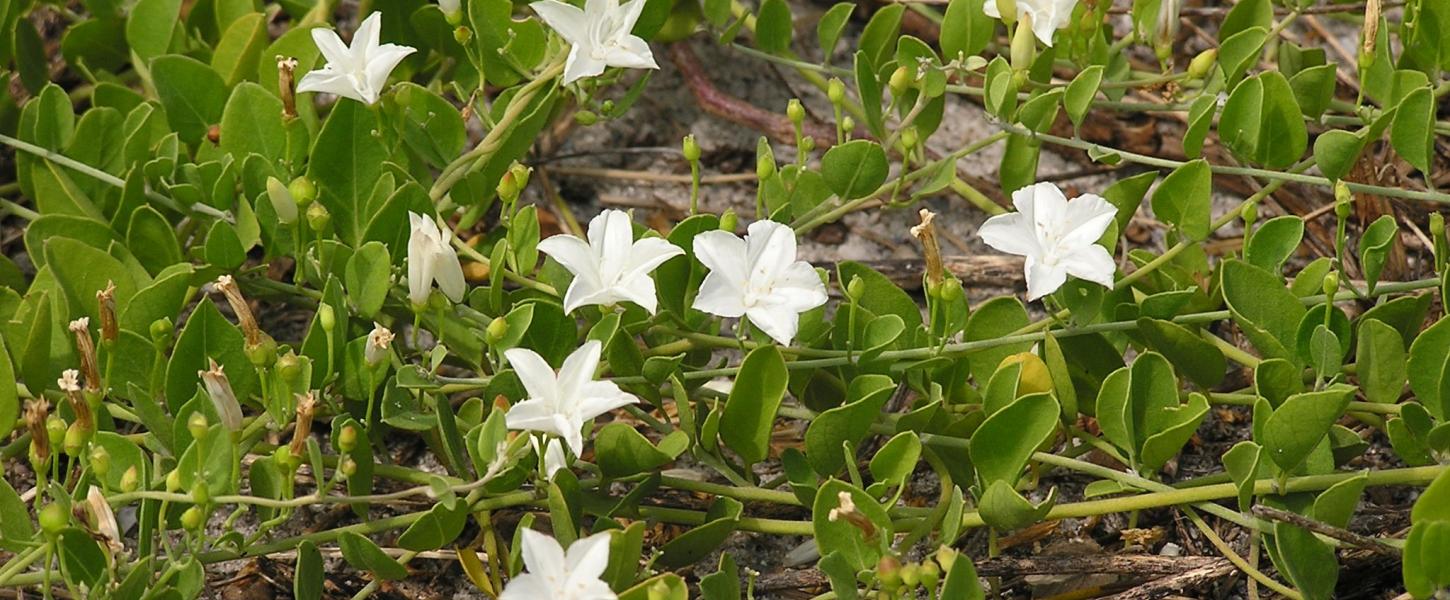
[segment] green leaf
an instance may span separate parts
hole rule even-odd
[[[595,438],[595,454],[601,473],[608,478],[618,478],[651,471],[675,459],[684,448],[681,443],[688,444],[688,436],[682,431],[674,431],[661,442],[661,448],[668,448],[670,452],[658,448],[631,426],[625,423],[613,422],[601,428]]]
[[[359,569],[366,570],[382,580],[395,581],[406,578],[408,574],[406,567],[388,555],[369,539],[351,531],[346,531],[339,538],[339,543],[343,557],[349,565]]]
[[[1249,67],[1255,64],[1268,36],[1269,30],[1265,27],[1255,26],[1236,32],[1221,43],[1219,54],[1219,63],[1224,73],[1224,80],[1232,86],[1237,83]]]
[[[828,64],[833,55],[846,25],[856,5],[848,2],[838,2],[821,15],[817,24],[817,36],[822,55]]]
[[[1022,528],[1042,520],[1051,509],[1056,500],[1056,488],[1051,489],[1047,498],[1042,503],[1034,505],[1015,490],[1011,484],[1001,480],[992,482],[981,496],[979,503],[979,513],[985,523],[1000,532],[1009,531]]]
[[[1357,377],[1366,397],[1370,402],[1385,403],[1397,403],[1408,377],[1407,355],[1402,338],[1394,328],[1377,319],[1363,319],[1359,325],[1356,355]]]
[[[1420,403],[1439,421],[1450,421],[1450,376],[1450,357],[1444,350],[1450,347],[1450,317],[1443,317],[1418,335],[1410,347],[1408,364],[1410,386]]]
[[[761,3],[758,16],[756,20],[756,44],[760,50],[773,54],[783,54],[789,51],[793,29],[793,21],[789,6],[784,0],[766,0]]]
[[[814,536],[822,555],[837,553],[856,571],[875,567],[892,538],[891,522],[885,509],[867,493],[845,482],[832,479],[823,484],[818,491],[812,510],[812,517]],[[871,524],[872,530],[869,534],[846,518],[830,519],[830,511],[840,508],[843,495],[850,498],[858,514]]]
[[[399,547],[419,552],[438,549],[453,542],[462,532],[468,520],[468,502],[455,498],[451,507],[446,503],[435,504],[424,516],[413,523],[399,536],[397,543]]]
[[[950,0],[941,25],[940,45],[943,57],[948,61],[963,59],[980,54],[987,46],[994,35],[995,21],[986,15],[983,11],[984,0]]]
[[[311,540],[304,540],[298,545],[293,582],[293,595],[298,600],[321,600],[325,576],[323,559],[320,552]]]
[[[380,242],[372,241],[361,245],[348,261],[345,272],[345,278],[348,297],[360,316],[365,319],[371,319],[381,308],[391,287],[391,260],[387,247]],[[518,334],[523,335],[523,329],[519,329]]]
[[[878,143],[867,140],[854,140],[829,149],[822,158],[821,173],[828,187],[836,194],[846,200],[862,198],[874,193],[886,180],[889,166],[885,152]]]
[[[874,481],[892,486],[902,485],[914,471],[920,456],[922,446],[918,435],[911,431],[903,431],[886,442],[870,460],[869,469]]]
[[[1333,597],[1339,573],[1339,563],[1334,549],[1307,530],[1285,522],[1276,522],[1274,526],[1274,541],[1280,558],[1278,564],[1288,579],[1303,595],[1306,600],[1326,600]]]
[[[872,65],[884,65],[889,58],[889,53],[894,46],[897,39],[904,11],[907,6],[900,4],[892,4],[881,8],[876,11],[863,29],[858,42],[858,47],[870,60]]]
[[[405,144],[432,166],[441,169],[458,156],[467,140],[464,121],[457,108],[440,96],[425,88],[409,82],[403,82],[394,86],[386,98],[385,105]]]
[[[1307,148],[1307,132],[1303,116],[1288,82],[1281,73],[1270,71],[1244,81],[1236,87],[1225,105],[1219,124],[1220,137],[1227,148],[1239,159],[1258,163],[1271,168],[1282,169],[1297,162]]]
[[[1373,294],[1380,276],[1398,237],[1397,221],[1393,215],[1383,215],[1368,226],[1359,239],[1359,252],[1361,264],[1368,287],[1369,293]]]
[[[142,206],[135,211],[131,217],[127,235],[127,245],[133,252],[136,258],[150,273],[158,274],[168,266],[184,262],[177,235],[170,222],[154,208],[150,206]]]
[[[1322,174],[1331,180],[1339,180],[1348,174],[1358,160],[1365,143],[1365,139],[1354,133],[1344,130],[1332,129],[1321,134],[1316,138],[1313,149],[1315,160]]]
[[[1156,180],[1158,174],[1155,170],[1117,180],[1103,191],[1103,197],[1117,209],[1115,218],[1117,226],[1116,230],[1120,232],[1126,231],[1131,220],[1136,214],[1140,205],[1148,190]]]
[[[209,66],[189,57],[177,55],[168,55],[155,58],[151,64],[151,72],[157,94],[163,106],[172,129],[180,135],[181,140],[193,146],[200,145],[210,126],[219,123],[228,99],[228,89],[221,76]],[[354,103],[344,103],[340,106],[350,105]]]
[[[35,530],[30,518],[27,506],[7,480],[0,478],[0,547],[12,552],[18,553],[28,546],[35,534]],[[3,354],[4,348],[0,346],[0,354]],[[0,360],[8,360],[1,356]]]
[[[1151,348],[1164,354],[1176,368],[1203,389],[1213,388],[1224,379],[1227,363],[1221,351],[1215,346],[1187,328],[1167,320],[1141,318],[1137,321],[1139,329]]]
[[[0,385],[0,439],[7,439],[16,424],[20,411],[19,399],[15,385]],[[17,375],[13,367],[6,341],[4,336],[0,336],[0,381],[17,381]]]
[[[1296,215],[1285,215],[1265,221],[1255,229],[1245,249],[1244,258],[1247,262],[1272,273],[1279,273],[1284,262],[1294,253],[1302,239],[1304,228],[1303,221]]]
[[[975,309],[968,318],[963,340],[968,342],[999,338],[1007,335],[1029,324],[1030,320],[1025,307],[1016,297],[998,297],[987,301]],[[980,384],[987,382],[1003,359],[1011,355],[1028,350],[1031,346],[1030,342],[1015,344],[1007,344],[976,352],[967,355],[970,370],[975,380]]]
[[[705,523],[670,541],[660,548],[661,553],[659,563],[667,568],[677,568],[698,562],[725,542],[726,538],[737,529],[744,505],[732,498],[721,496],[714,501],[707,512]]]
[[[239,400],[249,398],[256,390],[258,384],[252,365],[243,352],[244,339],[241,332],[221,315],[213,302],[208,299],[202,301],[187,320],[174,348],[167,367],[165,388],[168,405],[174,410],[178,408],[196,393],[200,384],[197,372],[206,370],[208,358],[217,360],[222,366]]]
[[[314,143],[308,166],[308,177],[316,183],[319,193],[318,199],[331,214],[331,221],[344,241],[351,246],[359,246],[369,221],[380,206],[374,203],[373,190],[389,154],[388,145],[373,135],[380,127],[377,116],[372,108],[357,102],[340,102],[334,106]]]
[[[1343,413],[1354,396],[1355,387],[1337,384],[1323,391],[1301,393],[1290,397],[1268,417],[1263,428],[1263,438],[1260,442],[1271,460],[1285,471],[1292,471],[1302,465],[1312,450],[1321,443],[1331,427]]]
[[[221,220],[217,220],[213,224],[207,235],[204,254],[208,263],[224,271],[235,271],[246,261],[246,255],[235,229],[231,224]]]
[[[1314,120],[1318,120],[1331,103],[1337,81],[1336,77],[1337,65],[1323,64],[1294,73],[1289,82],[1294,92],[1295,98],[1307,118]]]
[[[842,405],[825,411],[812,420],[804,437],[807,458],[815,471],[824,476],[834,475],[846,467],[843,448],[847,444],[859,444],[869,432],[870,426],[897,386],[885,375],[863,375],[855,378],[849,384],[846,402]],[[722,425],[722,435],[729,426],[726,420]]]
[[[745,357],[724,408],[721,423],[720,437],[726,445],[740,455],[746,464],[758,463],[768,456],[775,417],[785,392],[789,376],[784,359],[775,345],[757,347]]]
[[[1211,212],[1212,176],[1210,166],[1206,161],[1199,159],[1184,164],[1170,173],[1153,193],[1151,203],[1154,214],[1164,221],[1174,225],[1187,237],[1196,241],[1205,239],[1209,236],[1212,218]]]
[[[67,583],[74,586],[84,586],[95,589],[107,575],[107,558],[96,541],[84,530],[74,527],[68,527],[60,531],[57,536],[57,545],[61,573]]]
[[[1306,310],[1296,297],[1284,287],[1276,275],[1243,261],[1231,260],[1224,263],[1222,287],[1225,299],[1235,320],[1256,348],[1267,357],[1295,359],[1292,349],[1297,347],[1297,328]]]
[[[1158,418],[1160,422],[1155,425],[1158,431],[1149,435],[1143,443],[1142,448],[1138,455],[1139,468],[1142,472],[1155,473],[1180,452],[1196,431],[1210,409],[1206,396],[1195,392],[1190,394],[1188,402],[1178,407],[1163,409]]]
[[[1390,140],[1397,153],[1423,173],[1430,174],[1434,152],[1434,124],[1436,112],[1436,101],[1434,95],[1429,87],[1423,87],[1414,90],[1404,97],[1398,105],[1391,125]]]
[[[1023,397],[987,418],[972,437],[969,446],[970,455],[978,476],[978,486],[983,489],[992,482],[1001,481],[1011,485],[1016,482],[1032,453],[1056,430],[1059,408],[1049,394],[1031,394]]]
[[[1192,160],[1201,157],[1204,140],[1213,123],[1213,119],[1218,107],[1217,99],[1214,95],[1204,94],[1194,100],[1189,109],[1188,124],[1183,137],[1183,145],[1184,155]]]
[[[178,18],[182,4],[181,0],[139,0],[131,10],[130,15],[126,22],[125,36],[128,45],[134,54],[145,61],[167,53],[178,27]]]
[[[1080,126],[1088,111],[1102,81],[1105,68],[1101,65],[1092,65],[1079,72],[1067,86],[1063,100],[1063,104],[1070,119],[1076,128]]]
[[[238,160],[243,160],[250,154],[258,154],[266,159],[276,173],[286,173],[286,171],[276,171],[287,155],[287,132],[282,120],[283,103],[271,93],[256,83],[244,82],[234,88],[222,115],[219,146]]]
[[[1255,483],[1259,475],[1259,468],[1262,455],[1262,447],[1251,441],[1241,441],[1236,444],[1228,451],[1223,454],[1222,459],[1225,469],[1232,479],[1236,487],[1239,510],[1245,512],[1251,509]]]
[[[253,78],[257,72],[263,48],[269,44],[267,33],[267,19],[263,13],[255,12],[237,18],[227,27],[215,49],[211,62],[212,66],[221,76],[225,84],[230,87],[247,79]]]

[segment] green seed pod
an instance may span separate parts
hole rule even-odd
[[[173,469],[167,476],[165,482],[167,492],[175,493],[181,490],[181,478],[179,470]]]
[[[139,472],[134,464],[126,470],[123,474],[120,481],[120,487],[122,491],[127,493],[136,491],[139,487],[140,481]]]
[[[324,233],[330,223],[330,212],[320,203],[313,203],[308,208],[306,214],[307,222],[312,231],[318,234]]]
[[[574,119],[577,124],[584,126],[591,126],[597,123],[600,117],[594,112],[587,110],[580,110],[575,112]]]
[[[194,485],[191,491],[191,498],[194,503],[200,505],[205,505],[209,503],[210,499],[210,490],[204,481],[198,480]]]
[[[454,39],[461,45],[466,45],[470,43],[473,36],[472,35],[471,29],[466,26],[457,26],[454,31]]]
[[[257,344],[248,344],[244,345],[244,353],[248,358],[249,362],[255,366],[260,367],[270,367],[277,361],[277,344],[273,338],[268,334],[262,333]]]
[[[530,180],[532,169],[516,161],[510,165],[509,171],[521,191],[527,187]]]
[[[914,125],[901,130],[901,144],[908,149],[916,147],[919,142],[919,134],[917,129]]]
[[[1195,80],[1204,80],[1210,73],[1217,60],[1218,49],[1211,48],[1200,53],[1192,59],[1188,67],[1187,72],[1189,78]]]
[[[57,415],[50,415],[45,424],[49,442],[52,448],[62,448],[64,444],[67,433],[67,423]]]
[[[919,565],[913,563],[902,566],[899,571],[901,582],[909,588],[915,588],[921,581],[921,573]]]
[[[898,67],[890,76],[888,84],[893,96],[900,96],[907,91],[914,82],[914,79],[910,69],[904,65]]]
[[[62,448],[66,454],[72,457],[80,457],[89,441],[91,432],[84,428],[81,423],[79,421],[70,424],[64,436]]]
[[[691,163],[695,163],[699,161],[701,156],[701,149],[692,133],[684,137],[682,143],[682,152],[685,159]]]
[[[883,588],[894,588],[901,584],[901,563],[896,557],[889,555],[881,557],[878,562],[876,575]]]
[[[723,231],[734,232],[738,224],[738,216],[733,209],[728,209],[720,216],[719,229]]]
[[[491,346],[496,344],[503,340],[508,333],[509,327],[507,322],[504,317],[500,316],[492,320],[486,329],[486,342]]]
[[[349,456],[344,456],[339,460],[338,469],[344,478],[350,478],[356,474],[358,466],[355,460]]]
[[[194,412],[188,419],[187,424],[188,430],[194,439],[200,439],[205,435],[209,427],[209,422],[206,416],[199,412]]]
[[[53,537],[70,524],[70,517],[64,507],[57,503],[50,503],[43,507],[39,513],[38,518],[42,531],[49,536]]]
[[[181,518],[181,522],[184,528],[191,531],[196,531],[205,525],[207,514],[200,506],[192,506],[183,513]]]
[[[277,360],[275,364],[278,372],[282,377],[284,381],[290,384],[295,383],[301,374],[302,370],[301,360],[290,348],[286,353],[282,354]]]
[[[174,325],[171,319],[166,317],[162,317],[153,321],[149,327],[149,334],[153,343],[159,347],[169,346],[169,343],[174,330]]]
[[[350,453],[356,448],[358,437],[358,432],[356,427],[352,425],[346,425],[339,434],[338,441],[338,446],[341,451],[345,453]]]
[[[311,205],[316,198],[317,194],[316,186],[309,179],[304,176],[299,176],[292,181],[288,186],[288,190],[299,208],[306,208]]]
[[[1326,296],[1331,299],[1336,295],[1339,290],[1340,284],[1339,276],[1338,272],[1330,272],[1325,277],[1323,284],[1323,291]]]
[[[940,569],[935,562],[928,561],[921,563],[921,578],[922,584],[925,588],[930,589],[934,588],[939,580],[941,573]]]

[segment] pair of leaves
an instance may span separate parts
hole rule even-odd
[[[1097,417],[1105,438],[1126,453],[1139,473],[1155,473],[1170,459],[1175,456],[1193,434],[1208,412],[1209,406],[1206,398],[1199,394],[1191,394],[1187,403],[1180,403],[1177,383],[1171,363],[1159,353],[1150,352],[1140,356],[1132,365],[1115,371],[1104,382],[1097,401]]]

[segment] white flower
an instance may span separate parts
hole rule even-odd
[[[509,581],[499,600],[613,600],[618,597],[601,578],[608,564],[611,533],[604,532],[574,541],[566,553],[555,538],[525,528],[522,532],[522,555],[526,570]]]
[[[298,84],[297,92],[325,92],[352,99],[368,104],[376,103],[390,73],[404,58],[415,52],[414,48],[393,44],[380,44],[381,12],[374,12],[362,21],[353,36],[351,46],[345,45],[334,30],[322,28],[312,29],[312,36],[316,45],[328,62],[323,68],[307,73]]]
[[[1107,250],[1096,243],[1114,220],[1117,209],[1103,198],[1093,194],[1086,194],[1069,202],[1055,184],[1044,182],[1018,189],[1011,195],[1018,212],[995,216],[985,222],[977,232],[987,244],[1000,251],[1026,257],[1025,268],[1029,301],[1051,294],[1065,283],[1067,274],[1112,288],[1116,264]]]
[[[280,224],[291,224],[297,221],[299,214],[299,210],[295,201],[286,184],[275,177],[269,176],[266,183],[266,193]]]
[[[602,73],[606,67],[641,68],[658,69],[647,42],[631,33],[645,5],[645,0],[632,0],[622,5],[616,0],[585,0],[584,10],[557,0],[541,0],[530,5],[544,21],[571,45],[563,77],[563,84],[568,84],[580,78],[596,76]]]
[[[732,233],[718,230],[705,232],[696,236],[693,243],[696,257],[710,270],[693,304],[693,308],[722,317],[745,317],[779,343],[788,345],[797,332],[799,314],[824,304],[828,300],[825,287],[814,268],[808,262],[796,260],[796,235],[789,226],[763,219],[751,224],[743,240]]]
[[[569,462],[558,439],[550,436],[540,449],[540,437],[531,437],[530,442],[536,454],[542,457],[545,477],[550,479],[559,470],[568,468]]]
[[[462,270],[455,252],[431,217],[409,212],[411,230],[408,246],[408,274],[409,298],[415,306],[425,305],[431,292],[432,283],[436,281],[440,290],[454,302],[462,301],[466,288]]]
[[[626,212],[618,210],[607,210],[590,220],[587,241],[568,234],[555,235],[539,243],[538,249],[552,257],[575,276],[564,297],[564,310],[571,313],[580,306],[610,304],[622,301],[632,301],[652,314],[656,312],[657,302],[654,282],[649,273],[671,258],[683,254],[683,250],[663,239],[648,237],[634,241],[631,220]]]
[[[379,324],[375,323],[375,327],[369,334],[365,343],[364,350],[365,362],[371,366],[375,366],[387,359],[390,346],[395,337],[393,332]]]
[[[1069,24],[1077,0],[1001,0],[1015,2],[1019,21],[1025,21],[1027,26],[1031,27],[1036,37],[1046,46],[1051,47],[1053,43],[1053,33]],[[987,0],[983,5],[983,11],[987,16],[998,19],[1002,18],[996,0]]]
[[[242,416],[240,406],[222,366],[215,361],[209,358],[210,370],[197,372],[220,420],[229,431],[240,431],[242,424]]]
[[[600,360],[602,347],[599,341],[591,340],[567,356],[557,375],[540,355],[531,350],[520,348],[507,349],[504,354],[530,396],[526,400],[511,407],[505,415],[507,427],[511,429],[536,431],[555,435],[563,438],[575,456],[581,455],[583,447],[582,429],[584,422],[615,409],[639,401],[636,397],[624,392],[612,381],[595,381],[594,376]]]

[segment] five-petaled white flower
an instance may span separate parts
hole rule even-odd
[[[353,99],[368,104],[376,103],[391,71],[405,58],[417,50],[411,47],[393,44],[380,44],[381,12],[374,12],[363,20],[354,34],[350,46],[344,45],[340,37],[332,29],[318,28],[311,30],[314,42],[328,62],[323,68],[307,73],[298,84],[297,92],[323,92]]]
[[[426,305],[434,280],[445,295],[454,302],[461,302],[467,287],[457,255],[431,217],[410,212],[410,236],[408,244],[408,280],[410,301],[416,306]]]
[[[1069,201],[1055,184],[1044,182],[1018,189],[1012,195],[1017,212],[992,217],[981,226],[978,233],[987,244],[1000,251],[1026,257],[1025,268],[1029,302],[1057,291],[1070,275],[1111,288],[1114,282],[1115,264],[1107,249],[1097,243],[1114,219],[1118,210],[1103,198],[1093,194],[1085,194]]]
[[[596,381],[595,376],[603,348],[598,340],[590,340],[568,356],[557,374],[543,358],[532,350],[517,347],[503,352],[529,394],[527,399],[511,407],[505,415],[507,427],[511,429],[536,431],[562,437],[575,457],[581,454],[584,443],[581,431],[585,422],[617,408],[638,402],[636,397],[624,392],[612,381]]]
[[[1046,46],[1052,47],[1054,32],[1068,25],[1078,0],[987,0],[983,5],[983,11],[987,16],[998,19],[1003,18],[997,5],[999,1],[1014,2],[1019,22],[1023,22],[1030,27],[1037,38]]]
[[[587,241],[568,234],[555,235],[539,243],[538,249],[552,257],[575,276],[564,297],[564,310],[570,312],[581,306],[611,304],[623,301],[631,301],[653,314],[657,307],[655,285],[649,274],[670,258],[683,254],[683,250],[663,239],[648,237],[635,241],[630,217],[623,210],[607,210],[590,220]]]
[[[584,9],[556,0],[541,0],[530,4],[537,14],[572,46],[565,66],[563,81],[566,85],[580,78],[598,76],[607,67],[639,68],[659,69],[647,42],[631,33],[645,5],[645,0],[632,0],[621,5],[619,0],[585,0]]]
[[[565,551],[555,538],[525,528],[522,532],[522,555],[526,570],[509,581],[499,600],[613,600],[618,597],[601,578],[608,564],[611,533],[603,532],[577,540]]]
[[[781,344],[788,345],[797,333],[799,314],[825,304],[827,300],[826,289],[814,268],[808,262],[796,260],[797,244],[794,231],[788,226],[774,221],[764,220],[751,223],[743,240],[732,233],[718,230],[701,233],[694,238],[693,246],[696,256],[710,271],[702,283],[692,308],[723,317],[748,317],[750,322]]]

